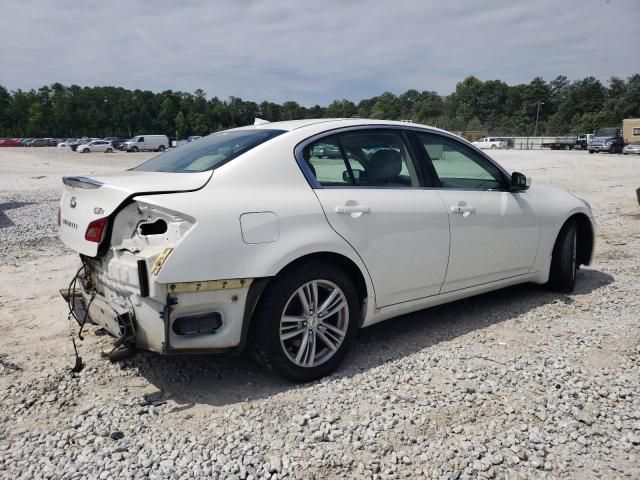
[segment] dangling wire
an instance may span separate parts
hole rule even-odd
[[[94,291],[88,304],[86,307],[84,316],[82,321],[80,324],[80,328],[78,334],[78,336],[80,340],[84,340],[84,337],[82,337],[82,330],[83,330],[88,318],[88,315],[90,307],[96,295]]]
[[[77,272],[70,283],[67,293],[67,302],[69,310],[68,318],[70,334],[74,350],[75,358],[75,363],[70,372],[76,373],[80,372],[84,367],[82,359],[79,355],[76,344],[71,323],[71,319],[73,316],[77,323],[80,323],[75,313],[75,292],[77,280],[81,272],[86,268],[86,264],[83,264]],[[84,321],[86,320],[88,309],[86,309]],[[78,337],[82,340],[82,336]],[[82,328],[81,326],[80,333]]]

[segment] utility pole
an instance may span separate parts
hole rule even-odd
[[[537,109],[535,125],[534,137],[538,136],[537,135],[538,121],[539,118],[540,106],[545,104],[543,103],[545,102],[538,101],[537,104]]]

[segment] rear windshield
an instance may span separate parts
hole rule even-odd
[[[200,172],[213,169],[233,159],[259,145],[283,133],[283,130],[250,129],[252,130],[238,130],[222,131],[188,143],[184,145],[157,156],[133,169],[139,171],[170,172]]]

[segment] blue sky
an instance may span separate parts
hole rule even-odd
[[[308,106],[345,98],[356,102],[387,91],[399,93],[411,88],[447,94],[454,90],[457,82],[472,74],[483,80],[500,79],[510,84],[527,83],[538,75],[549,81],[561,74],[574,81],[592,75],[605,82],[612,76],[626,77],[640,71],[640,1],[636,0],[439,1],[425,0],[318,1],[288,0],[221,2],[217,1],[119,0],[10,0],[3,5],[0,20],[0,84],[12,90],[35,88],[55,82],[85,86],[110,85],[159,91],[168,89],[192,92],[199,87],[210,97],[236,96],[248,100],[295,101]]]

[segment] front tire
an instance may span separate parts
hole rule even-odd
[[[352,345],[359,323],[358,294],[350,278],[338,267],[316,261],[309,261],[294,267],[273,281],[265,290],[253,322],[253,343],[257,359],[268,368],[286,379],[296,382],[308,382],[330,374],[342,363]]]
[[[569,220],[562,228],[556,240],[553,251],[548,286],[553,290],[564,293],[569,293],[574,290],[576,281],[576,275],[578,267],[577,260],[577,226],[575,220]]]
[[[106,151],[106,153],[112,153],[113,151],[113,149],[111,148],[107,148]]]

